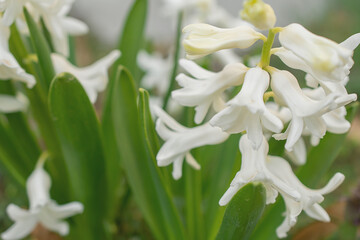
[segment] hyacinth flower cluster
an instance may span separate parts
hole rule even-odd
[[[345,105],[357,100],[356,94],[349,94],[345,88],[350,70],[354,63],[352,58],[354,49],[360,44],[360,34],[355,34],[339,44],[326,38],[313,34],[301,25],[294,23],[284,27],[275,27],[276,17],[271,6],[261,1],[251,0],[245,2],[241,17],[254,26],[244,25],[233,28],[220,28],[202,23],[188,25],[183,30],[185,37],[183,45],[187,54],[187,59],[181,59],[180,64],[189,74],[178,74],[176,79],[181,88],[172,92],[172,98],[183,106],[196,108],[194,120],[199,126],[188,128],[179,124],[162,110],[157,107],[155,113],[158,117],[156,128],[159,135],[165,142],[157,155],[158,166],[167,166],[173,163],[173,177],[178,180],[182,174],[182,165],[184,160],[195,169],[200,169],[200,166],[191,154],[190,150],[202,146],[223,143],[232,134],[242,134],[239,145],[242,156],[241,168],[218,203],[222,206],[227,205],[234,195],[247,183],[262,183],[266,190],[266,204],[274,203],[279,193],[284,200],[286,207],[285,218],[276,231],[279,238],[287,237],[287,233],[295,224],[299,215],[303,210],[311,218],[326,222],[330,221],[329,214],[319,205],[324,199],[324,195],[330,193],[340,185],[344,179],[344,175],[338,172],[331,178],[326,186],[320,189],[311,189],[303,185],[294,173],[288,161],[281,157],[268,155],[270,138],[285,141],[285,151],[294,164],[301,165],[305,163],[307,154],[304,136],[310,137],[312,146],[317,145],[326,132],[341,134],[349,131],[350,123],[345,119],[346,111]],[[241,63],[233,63],[226,65],[220,72],[211,72],[191,61],[227,49],[245,49],[251,47],[257,40],[263,43],[261,59],[255,67],[250,68]],[[301,88],[298,79],[289,71],[274,68],[270,64],[271,55],[279,57],[288,67],[306,72],[306,88]],[[227,99],[224,92],[230,89],[240,89],[233,98]],[[273,48],[274,39],[277,34],[281,47]],[[257,29],[268,30],[268,36],[262,35]]]

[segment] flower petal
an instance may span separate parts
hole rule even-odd
[[[30,209],[35,209],[39,207],[41,207],[47,204],[50,200],[50,194],[51,180],[49,175],[43,168],[43,163],[40,163],[35,169],[32,173],[27,180],[26,184],[27,192],[30,204]]]
[[[72,216],[83,212],[84,211],[84,207],[82,203],[78,202],[73,202],[62,205],[58,205],[54,202],[51,202],[47,207],[48,214],[57,219],[62,219],[67,218]]]
[[[33,231],[37,224],[37,220],[34,216],[33,218],[29,218],[15,222],[10,228],[1,234],[2,239],[7,240],[21,239],[27,236]]]
[[[190,74],[194,77],[198,79],[204,79],[213,77],[216,73],[209,71],[201,67],[194,62],[186,59],[180,59],[179,62],[180,66]]]

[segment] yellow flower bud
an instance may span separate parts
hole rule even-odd
[[[274,27],[274,26],[276,22],[276,17],[274,11],[271,6],[265,3],[261,0],[248,0],[244,2],[244,8],[240,13],[241,16],[243,20],[247,21],[254,25],[256,27],[262,30],[266,30]]]

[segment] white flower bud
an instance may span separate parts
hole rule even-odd
[[[262,30],[266,30],[274,27],[274,26],[276,22],[276,17],[273,9],[270,5],[265,3],[261,0],[248,0],[244,2],[244,8],[240,13],[242,19],[251,23],[252,24],[256,27]]]
[[[265,40],[267,38],[260,33],[255,31],[249,26],[241,26],[234,28],[222,29],[224,28],[219,28],[206,24],[190,24],[183,29],[183,32],[188,34],[187,35],[183,42],[184,47],[187,54],[187,58],[192,59],[196,59],[207,55],[212,53],[223,49],[238,48],[242,49],[247,48],[254,44],[259,39]]]

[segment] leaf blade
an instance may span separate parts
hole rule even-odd
[[[144,134],[144,129],[145,123],[140,123],[136,99],[137,95],[134,82],[128,70],[123,68],[119,68],[115,84],[115,91],[112,102],[112,106],[114,129],[117,145],[121,155],[123,167],[132,190],[136,201],[140,208],[147,222],[155,235],[156,239],[184,239],[184,235],[181,222],[160,175],[159,170],[155,165],[155,161],[150,153],[150,149],[146,146]]]
[[[252,184],[248,184],[241,189],[233,198],[230,202],[226,209],[222,224],[220,228],[219,232],[216,238],[217,240],[240,239],[244,240],[249,239],[251,233],[262,214],[265,207],[266,197],[265,188],[261,184],[257,185]]]
[[[84,213],[76,217],[77,224],[73,232],[78,235],[78,239],[82,238],[91,239],[107,239],[104,224],[104,217],[106,210],[106,184],[104,160],[99,124],[94,109],[90,102],[86,93],[76,78],[66,72],[56,77],[51,85],[49,97],[49,102],[51,114],[58,134],[68,170],[71,184],[73,200],[77,200],[83,203],[85,207]]]

